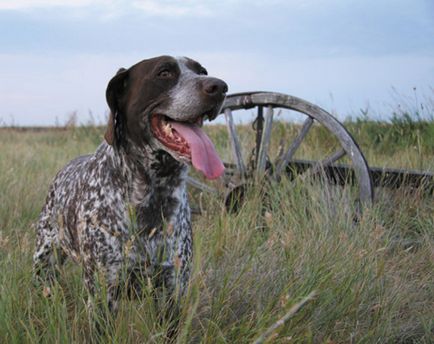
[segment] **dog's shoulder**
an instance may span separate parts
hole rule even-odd
[[[57,174],[52,183],[49,197],[54,198],[56,204],[67,207],[79,201],[85,204],[89,204],[95,201],[106,203],[113,203],[114,199],[120,199],[121,196],[115,194],[123,191],[121,188],[121,176],[116,166],[116,161],[111,147],[104,142],[98,148],[94,154],[80,156],[72,160],[63,167]]]

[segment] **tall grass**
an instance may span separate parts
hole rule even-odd
[[[270,342],[289,343],[432,343],[434,334],[434,204],[432,197],[403,188],[396,191],[378,190],[376,204],[365,211],[355,224],[353,204],[348,201],[353,191],[351,187],[330,191],[325,185],[285,181],[267,188],[266,208],[261,187],[251,189],[242,208],[235,214],[226,213],[220,199],[216,196],[202,195],[201,200],[205,213],[194,217],[194,266],[189,292],[182,304],[178,343],[251,343],[287,312],[292,306],[315,289],[317,296],[285,324],[272,334]],[[102,128],[78,127],[64,131],[24,132],[1,130],[0,138],[0,343],[74,343],[97,342],[134,343],[162,343],[170,325],[156,320],[161,309],[155,306],[151,293],[145,291],[141,298],[132,301],[124,297],[112,331],[96,333],[89,322],[86,307],[87,295],[83,285],[80,267],[69,263],[62,268],[58,284],[53,287],[51,298],[46,298],[31,282],[31,257],[34,245],[34,224],[44,200],[48,186],[58,169],[73,157],[93,151],[102,138]],[[368,157],[374,164],[434,169],[434,122],[401,116],[386,124],[364,118],[346,123]],[[327,153],[337,142],[320,128],[316,126],[299,153],[314,158]],[[230,159],[230,149],[225,129],[218,126],[208,129],[223,157]],[[296,134],[297,126],[281,124],[275,128],[273,147],[277,149],[282,138],[285,142]],[[240,128],[246,138],[250,135],[249,128]],[[246,152],[252,148],[243,140]]]

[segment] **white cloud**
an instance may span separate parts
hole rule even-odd
[[[42,8],[57,8],[61,7],[80,8],[94,6],[106,7],[129,8],[127,7],[143,10],[146,14],[158,16],[185,16],[208,15],[212,14],[213,7],[218,7],[217,2],[212,1],[184,0],[134,0],[130,1],[124,0],[111,0],[107,1],[101,0],[0,0],[0,10],[22,10]],[[237,3],[234,0],[223,0],[219,3],[224,4]]]
[[[91,7],[95,7],[109,13],[110,18],[115,15],[132,9],[143,11],[146,15],[158,17],[175,17],[222,16],[227,15],[240,10],[244,13],[256,8],[272,8],[277,6],[285,9],[289,11],[312,11],[327,6],[340,4],[343,0],[269,0],[265,2],[262,0],[221,0],[217,1],[213,0],[0,0],[0,10],[24,10],[33,9],[64,8],[79,9]],[[349,2],[354,0],[344,0]]]
[[[187,0],[136,0],[133,2],[133,6],[142,10],[148,15],[163,16],[207,16],[212,14],[212,2],[207,1]]]
[[[202,1],[196,0],[0,0],[0,10],[23,10],[36,9],[59,8],[64,8],[79,9],[91,7],[95,7],[103,10],[112,16],[117,13],[130,9],[141,10],[147,15],[159,17],[173,17],[196,16],[207,16],[211,15],[220,8],[232,5],[237,5],[242,4],[244,0],[240,1],[232,0],[222,0],[219,2],[207,0]]]
[[[104,0],[0,0],[0,10],[23,10],[33,8],[39,8],[62,7],[67,7],[76,8],[85,7],[97,4],[104,4]]]
[[[164,17],[177,17],[188,16],[192,17],[197,16],[208,16],[225,15],[229,14],[236,9],[241,9],[250,10],[248,8],[266,6],[268,7],[282,4],[291,6],[298,6],[306,0],[294,0],[290,1],[280,0],[270,0],[266,3],[262,0],[221,0],[217,1],[213,0],[134,0],[132,4],[134,7],[142,10],[149,15]],[[323,1],[325,0],[311,0],[311,2]]]

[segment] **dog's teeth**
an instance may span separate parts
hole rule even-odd
[[[164,123],[163,124],[163,130],[166,135],[171,136],[172,136],[172,128],[170,124],[171,123],[166,122]]]

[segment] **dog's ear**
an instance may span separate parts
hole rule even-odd
[[[108,144],[114,146],[118,146],[120,142],[123,132],[123,120],[121,111],[120,106],[120,100],[125,91],[127,87],[128,77],[128,70],[122,67],[113,78],[109,82],[106,91],[106,99],[110,109],[110,114],[106,131],[104,137]]]

